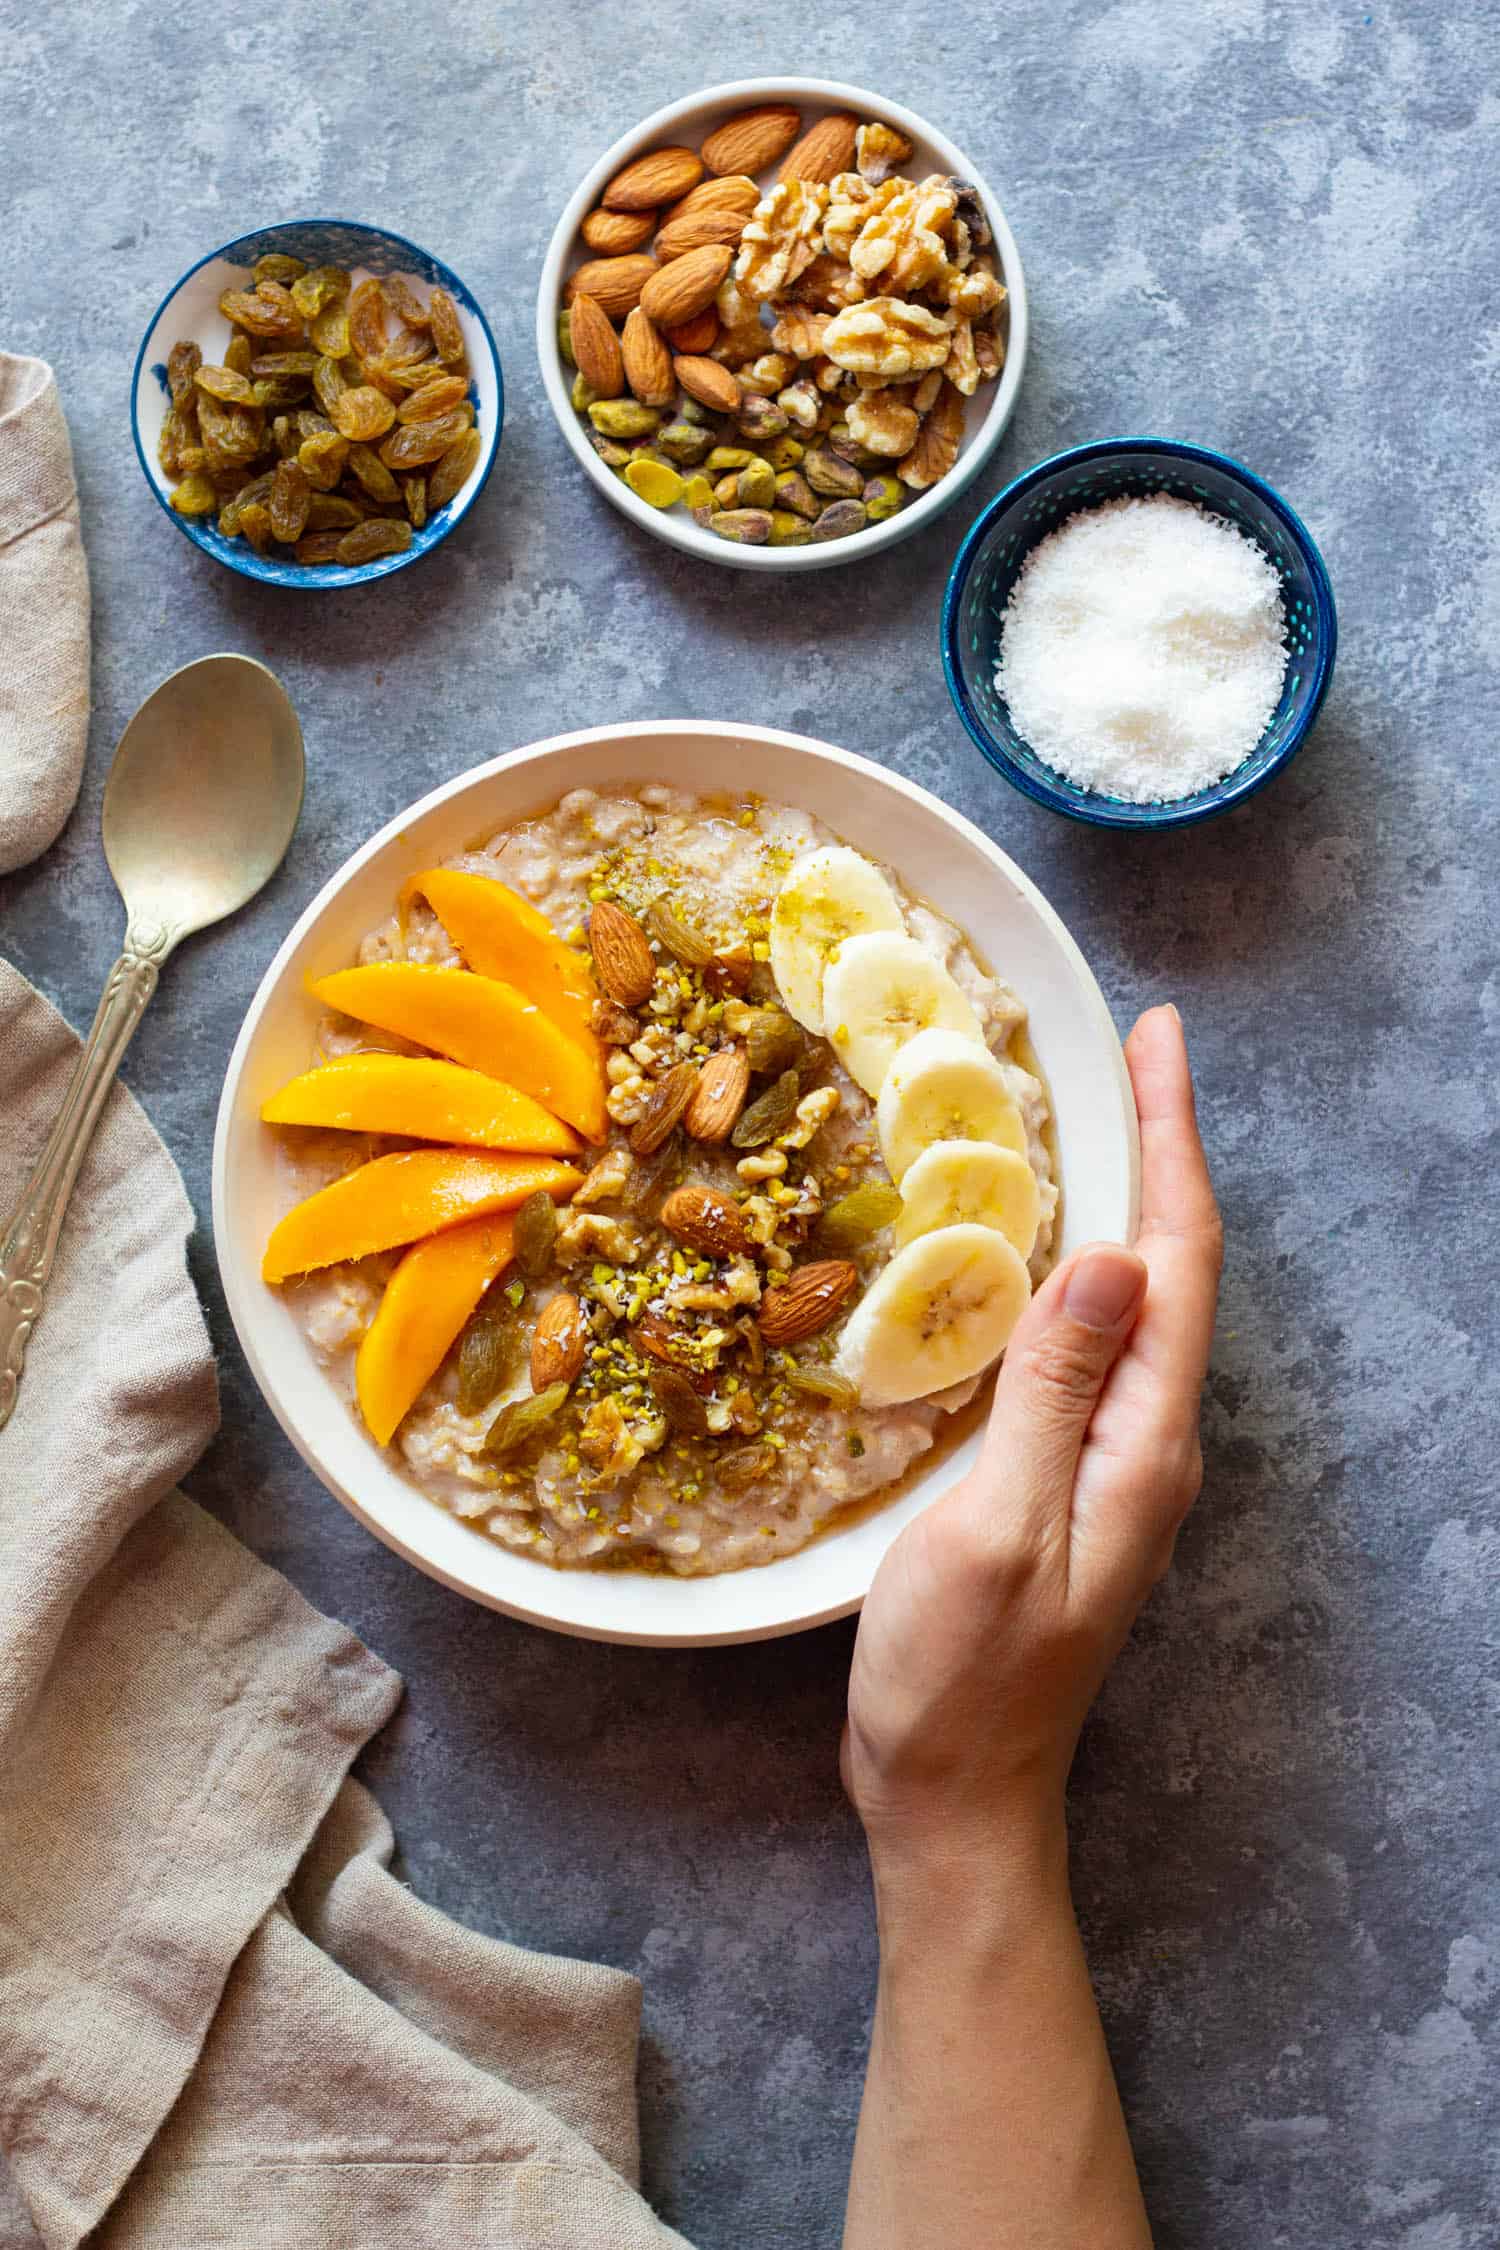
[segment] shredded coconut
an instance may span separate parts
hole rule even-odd
[[[1229,774],[1253,752],[1278,703],[1286,668],[1285,617],[1279,573],[1257,545],[1228,522],[1193,504],[1160,492],[1145,498],[1122,498],[1074,515],[1035,547],[1019,574],[1003,617],[996,681],[1017,730],[1039,758],[1078,786],[1134,802],[1166,801],[1189,795]]]

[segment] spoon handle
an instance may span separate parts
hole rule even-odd
[[[176,934],[158,930],[137,934],[132,928],[111,971],[89,1035],[81,1051],[48,1143],[0,1237],[0,1429],[9,1419],[15,1405],[28,1339],[37,1320],[73,1183],[121,1059],[157,983],[160,967]]]

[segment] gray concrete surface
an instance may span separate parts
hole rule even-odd
[[[1494,1191],[1500,606],[1495,5],[1282,6],[1279,0],[974,0],[782,17],[696,8],[346,6],[209,16],[178,1],[34,11],[0,0],[1,344],[55,361],[77,446],[96,598],[97,705],[84,801],[46,862],[0,887],[0,944],[81,1024],[114,946],[117,914],[95,839],[102,774],[125,716],[167,669],[220,646],[273,663],[299,703],[312,759],[308,812],[286,871],[250,913],[180,955],[125,1070],[182,1164],[204,1225],[195,1263],[221,1352],[225,1425],[192,1491],[404,1671],[408,1701],[364,1769],[392,1812],[418,1890],[486,1930],[631,1966],[646,1980],[645,2144],[651,2194],[703,2249],[835,2243],[875,1965],[863,1852],[834,1775],[850,1627],[738,1653],[665,1656],[568,1644],[470,1608],[388,1556],[304,1472],[258,1399],[225,1321],[206,1229],[210,1124],[231,1036],[279,935],[323,878],[380,820],[464,765],[568,725],[677,714],[780,721],[861,749],[938,790],[1004,843],[1053,898],[1095,963],[1122,1026],[1145,1001],[1175,995],[1191,1032],[1231,1245],[1199,1511],[1090,1728],[1076,1783],[1077,1887],[1163,2250],[1492,2250],[1500,2236],[1500,1684]],[[531,362],[532,289],[555,209],[602,144],[650,108],[699,84],[791,66],[877,85],[941,122],[998,186],[1024,253],[1034,298],[1035,352],[1016,420],[985,484],[933,530],[872,567],[777,587],[686,565],[612,515],[570,469]],[[1294,771],[1239,815],[1171,842],[1087,834],[1029,807],[982,767],[948,708],[936,655],[936,605],[964,521],[1004,477],[1069,441],[1141,427],[1219,442],[1278,483],[1322,540],[1343,611],[1340,673],[1316,738]],[[125,390],[139,334],[163,287],[206,248],[254,223],[311,211],[371,216],[449,257],[487,304],[504,356],[511,411],[498,472],[474,519],[417,573],[345,597],[295,600],[215,571],[159,515],[130,452]]]

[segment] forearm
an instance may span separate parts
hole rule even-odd
[[[850,2187],[844,2250],[1091,2250],[1150,2250],[1151,2237],[1068,1891],[1061,1819],[1049,1834],[992,1852],[874,1855],[882,1961],[874,2029]]]

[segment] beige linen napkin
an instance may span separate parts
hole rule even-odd
[[[415,1899],[387,1872],[392,1837],[374,1802],[344,1775],[400,1695],[396,1676],[172,1487],[212,1434],[217,1410],[208,1341],[184,1262],[193,1216],[170,1158],[137,1105],[116,1087],[81,1173],[14,1417],[0,1440],[0,2144],[47,2250],[89,2239],[115,2250],[349,2243],[389,2250],[654,2250],[679,2241],[639,2200],[634,2079],[640,1988],[622,1973],[534,1955],[461,1929]],[[9,1207],[59,1102],[77,1042],[47,1002],[0,961],[0,1210]]]
[[[0,2250],[71,2250],[86,2237],[113,2250],[292,2250],[686,2250],[640,2200],[634,2080],[640,1992],[634,1978],[481,1939],[420,1904],[389,1874],[390,1829],[347,1769],[401,1694],[397,1676],[175,1489],[216,1428],[217,1398],[208,1338],[185,1266],[193,1215],[172,1161],[136,1103],[117,1085],[81,1170],[12,1420],[0,1434]],[[0,358],[0,867],[45,847],[71,804],[87,709],[87,592],[66,443],[48,369]],[[9,1211],[59,1109],[78,1041],[46,1001],[0,960],[0,1215]]]
[[[74,806],[83,766],[89,714],[89,591],[69,437],[52,370],[42,361],[0,352],[0,875],[25,864],[51,844]]]

